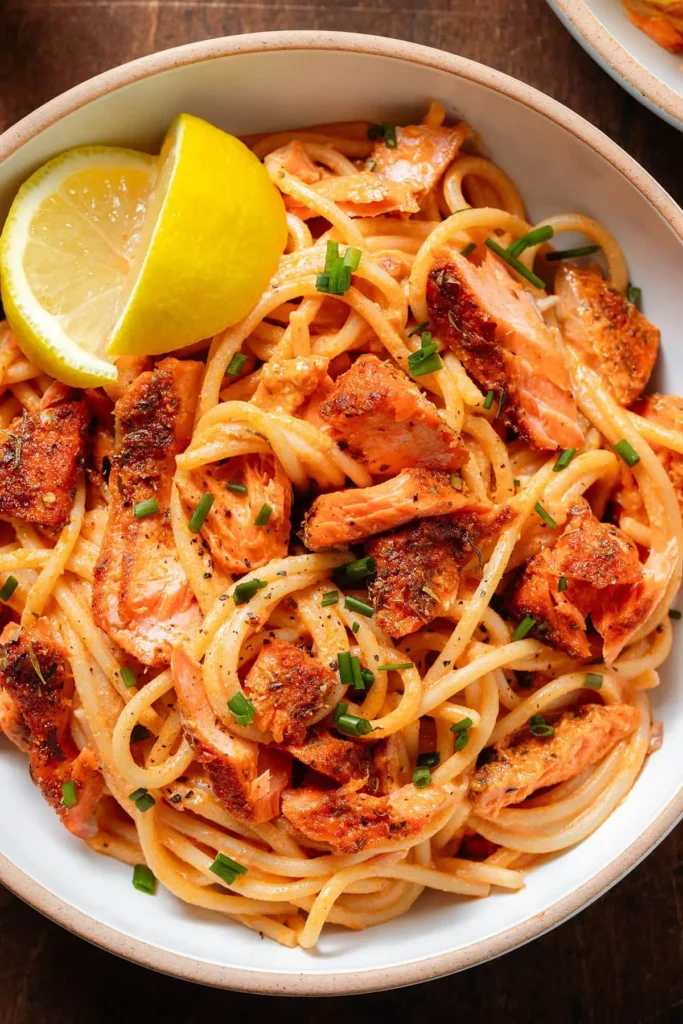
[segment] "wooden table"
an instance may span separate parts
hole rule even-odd
[[[341,1000],[279,1000],[218,992],[155,975],[94,948],[49,922],[0,888],[0,1024],[101,1024],[141,1021],[195,1022],[227,1013],[233,1021],[273,1013],[280,1022],[373,1022],[385,1014],[399,1021],[438,1020],[571,1024],[638,1024],[683,1021],[683,830],[678,829],[630,876],[581,915],[532,944],[497,961],[447,979],[399,992]],[[683,179],[680,173],[681,135],[644,109],[600,71],[559,24],[542,0],[219,0],[0,0],[0,131],[54,95],[103,70],[158,49],[215,36],[273,29],[312,28],[347,30],[405,38],[485,62],[552,95],[592,121],[638,159],[680,203],[683,199]]]

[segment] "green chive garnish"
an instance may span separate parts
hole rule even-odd
[[[344,605],[345,609],[355,612],[369,618],[374,615],[374,609],[371,605],[352,597],[346,596]]]
[[[373,727],[369,721],[359,716],[346,713],[342,713],[335,717],[335,723],[337,728],[343,733],[357,737],[368,734],[373,731]]]
[[[363,680],[359,661],[356,656],[351,656],[350,660],[351,664],[352,684],[355,691],[365,691],[365,686]]]
[[[362,256],[362,252],[359,248],[348,246],[346,249],[343,261],[345,267],[350,268],[352,272],[357,270]]]
[[[234,377],[238,377],[248,357],[242,353],[235,353],[232,357],[225,372],[225,376]]]
[[[131,742],[134,743],[140,742],[149,738],[151,734],[147,728],[139,724],[136,724],[131,731]]]
[[[473,722],[468,716],[453,724],[449,729],[455,734],[454,751],[458,752],[466,746],[469,740],[469,729],[473,726]]]
[[[155,895],[157,883],[156,877],[148,866],[144,864],[136,864],[134,867],[132,882],[134,887],[138,890],[146,894]]]
[[[256,709],[252,702],[245,697],[239,690],[228,702],[228,707],[231,713],[235,718],[239,725],[244,726],[248,726],[253,720],[256,713]]]
[[[247,602],[256,594],[258,590],[265,588],[268,582],[256,579],[237,584],[234,590],[233,595],[234,604],[238,606]]]
[[[554,236],[554,229],[550,225],[545,225],[530,231],[523,235],[510,245],[508,249],[509,254],[515,257],[519,256],[524,250],[528,248],[549,240]]]
[[[358,633],[360,629],[360,624],[358,621],[354,621],[351,628],[354,635]]]
[[[387,671],[402,670],[409,669],[414,667],[414,663],[404,662],[399,663],[385,664],[376,666],[376,671]]]
[[[593,244],[587,246],[551,252],[546,255],[546,260],[551,262],[583,257],[591,255],[599,251],[601,246]]]
[[[396,130],[394,125],[390,123],[382,123],[380,124],[372,124],[369,128],[367,134],[368,139],[372,141],[383,139],[388,148],[395,148],[397,145]]]
[[[558,586],[557,588],[558,592],[565,592],[568,588],[568,582],[565,576],[560,576],[558,580]]]
[[[144,787],[141,787],[129,794],[129,799],[134,802],[138,811],[145,813],[155,805],[155,800]]]
[[[529,720],[529,727],[533,735],[540,737],[549,737],[555,735],[555,728],[546,721],[543,715],[538,714],[533,716]]]
[[[351,685],[353,681],[351,666],[351,654],[347,651],[339,652],[337,657],[340,679],[343,685]]]
[[[572,447],[562,451],[553,468],[553,472],[559,472],[567,468],[573,459],[576,453],[576,448]]]
[[[18,586],[18,580],[13,575],[9,575],[6,579],[0,591],[0,601],[5,602],[9,601],[12,595]]]
[[[683,613],[676,609],[671,608],[668,612],[668,617],[673,620],[677,621],[681,620]]]
[[[556,521],[554,519],[541,504],[540,502],[536,502],[535,506],[535,510],[540,517],[546,522],[551,529],[556,529],[557,525]]]
[[[408,332],[407,336],[410,338],[419,333],[421,333],[426,330],[429,326],[429,321],[424,321],[416,326]]]
[[[426,788],[430,785],[432,781],[430,769],[426,766],[420,766],[413,772],[412,779],[413,785],[418,789]]]
[[[614,451],[626,462],[629,467],[632,467],[640,461],[640,457],[630,444],[626,439],[623,439],[613,446]]]
[[[418,755],[417,760],[417,766],[431,768],[440,764],[440,755],[438,751],[433,751],[431,752],[426,752]]]
[[[440,370],[442,366],[440,358],[436,355],[438,347],[432,340],[432,336],[430,332],[426,331],[421,334],[421,348],[415,352],[411,353],[408,360],[410,373],[413,377],[417,377]]]
[[[489,390],[484,400],[483,408],[487,410],[491,409],[495,397],[495,393],[493,390]]]
[[[471,242],[461,250],[461,254],[464,258],[468,258],[471,254],[476,248],[476,243]]]
[[[489,237],[485,244],[489,248],[508,264],[510,267],[536,287],[540,289],[544,289],[545,285],[541,278],[531,271],[514,256],[505,249],[494,239]]]
[[[212,506],[215,500],[214,496],[208,493],[204,493],[200,499],[189,521],[188,526],[189,531],[197,534],[201,530]]]
[[[122,667],[120,670],[120,675],[123,682],[126,687],[130,688],[137,685],[136,677],[132,669],[128,667]]]
[[[72,780],[62,783],[62,805],[66,807],[74,806],[77,802],[76,783]]]
[[[365,668],[361,670],[361,675],[365,690],[369,690],[373,684],[375,680],[375,676],[373,672],[369,668]]]
[[[593,689],[600,690],[603,682],[603,675],[595,673],[587,673],[585,679],[585,687]]]
[[[529,634],[536,624],[536,620],[533,616],[526,615],[519,623],[515,629],[512,636],[513,641],[524,639]]]
[[[228,482],[226,485],[227,489],[235,493],[243,494],[247,494],[247,489],[246,485],[241,484],[232,482]]]
[[[232,885],[238,876],[247,874],[247,868],[224,854],[218,853],[214,861],[210,866],[209,870],[215,874],[227,884]]]
[[[348,703],[343,702],[339,702],[336,707],[333,714],[333,720],[336,724],[340,717],[346,714],[348,710]]]
[[[376,561],[372,556],[366,556],[357,560],[345,564],[336,569],[333,573],[334,580],[341,587],[349,586],[375,573],[377,568]]]
[[[636,305],[639,305],[641,299],[642,291],[640,287],[629,285],[627,293],[627,297],[630,302]]]
[[[141,502],[135,503],[133,507],[133,513],[135,518],[139,520],[151,515],[159,513],[160,509],[156,498],[151,498]]]
[[[261,527],[267,525],[274,509],[268,503],[264,503],[259,511],[253,525]]]
[[[326,607],[338,603],[339,597],[339,592],[335,590],[336,591],[331,591],[324,594],[321,601],[321,606]]]
[[[360,249],[348,246],[342,259],[339,255],[339,244],[334,241],[328,240],[326,246],[326,258],[324,271],[317,276],[316,283],[316,289],[320,292],[339,295],[344,294],[350,286],[352,272],[358,269],[362,254]]]

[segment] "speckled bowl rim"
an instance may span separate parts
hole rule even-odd
[[[683,96],[672,89],[629,52],[602,24],[582,0],[549,0],[550,6],[555,9],[579,42],[587,47],[592,56],[598,55],[609,74],[651,110],[679,129],[683,131]]]
[[[637,865],[661,841],[683,815],[683,787],[652,824],[599,873],[545,911],[494,936],[458,950],[390,967],[347,972],[317,974],[273,972],[233,968],[199,961],[128,936],[65,903],[0,854],[0,880],[19,897],[56,922],[98,946],[141,965],[183,979],[217,987],[260,994],[302,996],[348,995],[401,987],[431,980],[494,958],[544,934],[588,905]],[[66,92],[35,111],[0,136],[0,162],[64,116],[106,94],[169,69],[235,54],[296,49],[345,51],[400,59],[449,73],[500,92],[558,124],[595,150],[639,190],[663,217],[683,243],[683,211],[643,169],[604,134],[564,106],[527,85],[490,68],[463,58],[413,43],[354,33],[309,31],[282,31],[211,39],[156,53],[108,71]]]

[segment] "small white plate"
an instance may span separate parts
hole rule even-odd
[[[656,43],[630,21],[621,0],[547,0],[550,6],[581,45],[610,75],[640,102],[679,130],[683,130],[683,54],[672,54]]]

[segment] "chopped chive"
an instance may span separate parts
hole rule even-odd
[[[340,679],[343,685],[352,685],[353,679],[351,665],[351,654],[347,651],[339,652],[337,657]]]
[[[362,256],[362,252],[359,248],[348,246],[346,249],[343,261],[345,267],[350,268],[352,272],[357,270]]]
[[[558,592],[565,592],[568,588],[568,582],[565,576],[560,576],[558,580],[558,584],[557,588]]]
[[[518,624],[513,633],[512,637],[513,641],[521,640],[529,634],[536,624],[536,620],[533,616],[526,615]]]
[[[484,400],[483,408],[487,410],[491,409],[495,398],[495,393],[493,390],[489,390]]]
[[[418,767],[425,767],[430,768],[438,766],[440,762],[440,753],[437,751],[432,751],[430,752],[426,752],[418,755],[416,763]]]
[[[373,731],[373,727],[370,721],[359,716],[344,713],[335,718],[335,724],[340,731],[348,735],[357,736],[366,735]]]
[[[133,872],[132,884],[138,890],[146,894],[155,895],[156,891],[157,883],[156,877],[148,866],[144,864],[135,864]]]
[[[463,490],[463,481],[462,477],[456,474],[450,475],[449,482],[456,490],[461,491]]]
[[[368,691],[371,687],[375,680],[375,676],[373,671],[369,668],[365,668],[361,670],[361,675],[363,682],[365,690]]]
[[[154,514],[159,513],[160,509],[156,498],[151,498],[140,502],[134,503],[133,510],[134,517],[138,520]]]
[[[137,809],[142,813],[144,813],[151,809],[155,804],[155,800],[144,787],[141,787],[129,794],[129,799],[135,803]]]
[[[374,613],[374,608],[370,605],[353,597],[346,596],[344,605],[345,609],[355,612],[369,618],[373,617]]]
[[[65,807],[69,807],[74,806],[77,802],[76,784],[74,780],[70,780],[62,783],[62,805]]]
[[[8,575],[0,591],[0,601],[4,602],[8,602],[14,592],[18,586],[18,580],[12,575]]]
[[[416,326],[408,332],[407,337],[412,337],[417,334],[422,332],[429,327],[429,321],[424,321]]]
[[[414,663],[404,662],[399,663],[385,664],[376,666],[376,671],[388,671],[409,669],[414,667]]]
[[[430,353],[436,350],[437,346],[432,341],[432,333],[429,331],[424,331],[421,335],[421,349],[424,354],[425,349],[429,348]]]
[[[513,479],[513,484],[515,488],[519,488],[521,485],[521,481],[517,478]]]
[[[341,716],[346,715],[348,708],[348,704],[344,702],[339,702],[337,705],[333,714],[333,721],[336,723]]]
[[[243,494],[247,494],[247,489],[246,485],[232,482],[228,482],[226,485],[227,489],[235,493]]]
[[[524,250],[528,248],[549,240],[554,236],[554,229],[549,225],[545,225],[532,230],[521,236],[508,247],[508,252],[514,257],[519,256]]]
[[[267,525],[274,509],[268,503],[264,503],[259,511],[255,520],[254,521],[254,525],[261,527]]]
[[[364,691],[365,687],[358,658],[358,657],[352,655],[350,660],[351,664],[352,684],[355,691]]]
[[[354,635],[358,633],[360,629],[360,624],[358,621],[354,621],[351,628]]]
[[[238,377],[247,360],[247,355],[243,353],[235,353],[232,357],[225,372],[225,376],[232,377]]]
[[[551,252],[545,255],[546,260],[552,262],[592,255],[600,250],[601,246],[593,244],[587,246]]]
[[[507,391],[504,387],[500,394],[498,409],[496,413],[495,419],[498,419],[501,415],[506,404],[508,395]]]
[[[627,295],[628,300],[635,305],[639,305],[641,298],[642,292],[641,288],[629,284]]]
[[[540,502],[536,502],[535,507],[536,512],[548,525],[552,529],[556,529],[557,523],[554,519],[541,504]]]
[[[440,357],[434,352],[430,354],[427,358],[424,358],[425,349],[420,354],[422,358],[413,362],[413,357],[419,353],[413,353],[409,358],[409,365],[411,376],[415,378],[432,373],[439,372],[442,368],[442,363]]]
[[[640,461],[640,457],[630,444],[626,439],[623,439],[613,446],[613,450],[626,462],[629,467],[632,467]]]
[[[420,789],[428,787],[432,782],[431,772],[428,766],[420,766],[413,772],[412,781],[415,788]]]
[[[555,728],[547,722],[543,715],[538,714],[531,717],[528,722],[530,730],[534,736],[543,737],[549,737],[555,735]]]
[[[461,719],[456,722],[450,727],[450,731],[456,733],[468,729],[473,726],[473,722],[471,718],[466,717]]]
[[[252,702],[245,697],[239,690],[233,696],[228,702],[228,708],[240,726],[249,726],[255,717],[256,709]]]
[[[214,496],[208,493],[204,493],[200,499],[189,521],[188,526],[189,531],[197,534],[201,530],[215,500]]]
[[[334,580],[340,587],[348,586],[361,580],[375,573],[377,568],[375,559],[371,556],[366,556],[357,560],[345,564],[337,568],[333,573]]]
[[[324,269],[325,273],[331,273],[335,263],[339,258],[339,243],[329,239],[326,243],[326,257]]]
[[[472,718],[466,717],[453,724],[449,729],[455,734],[454,751],[458,752],[466,746],[469,740],[469,729],[473,726]]]
[[[240,583],[236,585],[233,594],[234,603],[238,606],[247,602],[255,595],[257,591],[266,587],[268,582],[256,579]]]
[[[327,607],[334,604],[338,603],[339,597],[339,591],[335,591],[326,592],[323,596],[321,602],[321,607]]]
[[[552,471],[556,473],[566,469],[573,459],[576,453],[576,448],[571,447],[562,451],[555,464]]]
[[[600,690],[603,683],[603,675],[595,673],[587,673],[585,679],[585,687],[593,689]]]
[[[238,876],[246,874],[248,869],[243,865],[235,861],[231,858],[219,852],[211,865],[209,869],[227,884],[232,885]]]
[[[543,290],[545,287],[544,281],[531,271],[514,256],[512,255],[497,242],[493,238],[489,237],[485,244],[502,259],[513,269],[536,287]]]
[[[316,288],[318,292],[325,293],[330,293],[330,273],[319,273],[316,278]]]
[[[131,731],[131,742],[134,743],[140,742],[149,738],[151,734],[147,728],[139,724],[136,724]]]
[[[673,620],[678,621],[682,619],[683,613],[676,609],[671,608],[668,612],[668,617]]]
[[[476,243],[471,242],[461,250],[461,254],[464,258],[468,258],[471,253],[477,248]]]
[[[123,682],[126,687],[131,688],[137,685],[137,679],[132,669],[128,667],[122,667],[120,670],[120,675]]]

